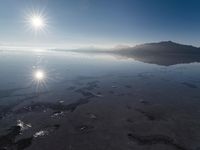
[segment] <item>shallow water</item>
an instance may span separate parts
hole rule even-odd
[[[106,54],[86,54],[67,52],[39,51],[15,51],[9,52],[1,51],[0,57],[0,149],[42,149],[77,150],[81,149],[94,150],[113,149],[117,150],[128,149],[189,149],[195,149],[196,150],[200,148],[200,79],[200,63],[182,64],[167,66],[162,66],[140,62],[130,58],[118,57]],[[44,73],[44,78],[39,80],[34,76],[38,69]],[[19,119],[24,126],[30,125],[24,130],[18,125]]]

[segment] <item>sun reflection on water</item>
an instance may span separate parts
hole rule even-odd
[[[42,91],[47,89],[47,84],[46,86],[47,78],[48,78],[46,72],[45,71],[41,69],[36,69],[38,70],[34,70],[32,76],[32,83],[36,86],[36,90],[37,92]]]
[[[37,70],[34,75],[35,79],[39,81],[44,80],[45,79],[45,75],[44,71],[41,70]]]

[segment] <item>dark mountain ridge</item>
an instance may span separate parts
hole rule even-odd
[[[132,47],[121,49],[114,50],[113,53],[121,55],[126,57],[130,57],[135,59],[136,60],[141,61],[147,63],[151,63],[160,65],[164,65],[168,66],[169,65],[173,65],[183,63],[185,63],[200,62],[200,48],[195,47],[190,45],[184,45],[172,42],[173,41],[162,41],[164,42],[154,43],[150,43],[134,46],[136,47]]]
[[[134,51],[141,52],[146,52],[153,53],[151,52],[164,53],[172,53],[170,54],[175,53],[173,54],[177,53],[184,54],[188,53],[186,54],[192,53],[192,54],[196,53],[200,53],[200,48],[195,47],[190,45],[185,45],[177,43],[170,41],[162,41],[164,42],[154,43],[149,43],[138,45],[134,46],[136,47],[132,47],[121,49],[116,50],[122,52],[122,51],[127,52],[129,51],[134,52]]]

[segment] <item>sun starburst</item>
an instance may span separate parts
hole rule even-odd
[[[48,25],[48,20],[47,16],[44,12],[44,10],[33,10],[35,9],[31,10],[30,12],[30,10],[26,12],[26,15],[25,20],[27,29],[33,31],[33,32],[39,34],[37,33],[45,32],[47,31]]]

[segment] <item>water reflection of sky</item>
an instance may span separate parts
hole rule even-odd
[[[135,101],[146,100],[156,104],[164,104],[165,108],[175,107],[175,110],[185,110],[186,108],[193,113],[192,117],[200,116],[196,113],[199,109],[199,98],[200,76],[199,63],[183,64],[165,67],[153,64],[148,64],[130,59],[126,59],[104,54],[98,55],[90,55],[66,52],[37,52],[6,52],[0,53],[0,100],[1,98],[0,104],[2,108],[8,108],[8,110],[14,110],[26,107],[35,102],[47,102],[47,105],[44,111],[48,108],[48,104],[52,102],[56,104],[61,102],[65,104],[77,104],[77,100],[88,98],[88,94],[94,98],[99,98],[102,100],[124,100],[124,97]],[[11,124],[9,122],[16,123],[16,119],[13,119],[1,122],[2,126],[7,126]],[[3,130],[0,126],[0,131]]]
[[[1,70],[0,79],[0,89],[10,88],[22,86],[29,86],[31,78],[35,78],[33,74],[39,70],[40,70],[39,76],[44,73],[44,72],[48,74],[48,83],[52,84],[56,82],[62,82],[62,80],[72,79],[78,76],[90,76],[117,75],[121,76],[126,75],[132,75],[140,73],[150,73],[157,77],[168,78],[179,81],[188,80],[192,82],[199,81],[200,72],[198,68],[199,68],[200,64],[196,63],[190,64],[185,64],[176,65],[169,67],[160,66],[151,64],[147,64],[129,59],[122,59],[107,55],[88,55],[75,53],[55,52],[43,52],[5,52],[1,53],[0,66]]]

